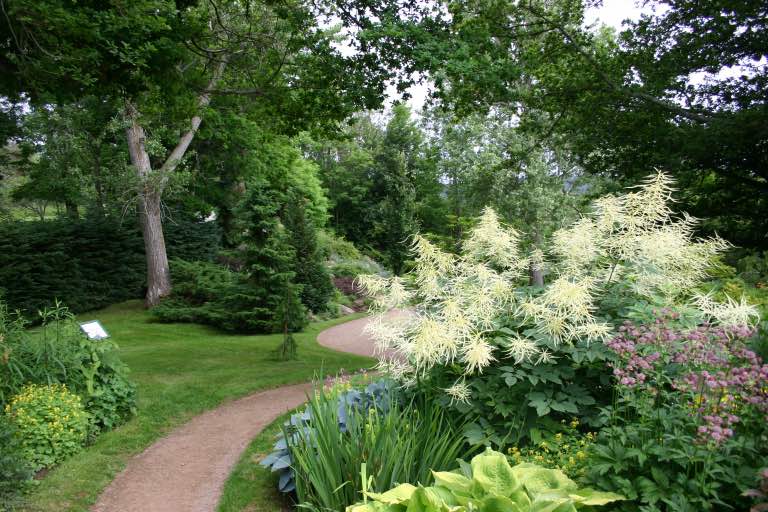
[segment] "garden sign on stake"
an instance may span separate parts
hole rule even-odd
[[[80,323],[79,325],[81,329],[86,335],[90,340],[94,340],[96,341],[104,339],[109,338],[109,334],[107,332],[98,320],[93,320],[88,322]]]

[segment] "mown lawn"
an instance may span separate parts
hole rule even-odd
[[[268,469],[257,464],[266,454],[270,453],[281,430],[282,424],[289,419],[291,413],[287,413],[278,419],[260,433],[251,443],[243,454],[227,480],[220,499],[217,512],[282,512],[291,510],[289,500],[277,490],[277,476]]]
[[[299,359],[283,362],[274,360],[273,351],[282,341],[281,335],[247,336],[228,335],[204,326],[185,324],[162,324],[154,322],[139,301],[130,301],[97,312],[81,315],[82,320],[99,319],[120,347],[121,356],[131,369],[131,377],[138,384],[139,411],[136,417],[121,427],[99,437],[96,442],[46,475],[29,498],[28,510],[44,512],[85,511],[94,503],[100,492],[124,466],[131,456],[140,452],[165,433],[196,415],[223,402],[258,390],[311,380],[321,372],[325,375],[338,373],[341,369],[352,370],[372,366],[372,359],[337,352],[320,347],[316,342],[316,335],[326,328],[361,315],[311,324],[304,332],[296,335]]]

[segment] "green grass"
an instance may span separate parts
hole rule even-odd
[[[138,385],[139,399],[137,416],[124,425],[99,437],[95,443],[53,470],[42,480],[29,498],[29,510],[42,512],[85,511],[94,503],[101,491],[125,465],[131,456],[140,452],[161,436],[194,416],[223,402],[258,390],[311,380],[322,370],[326,375],[337,373],[340,369],[351,370],[372,366],[372,359],[336,352],[319,346],[316,342],[317,334],[328,327],[362,315],[311,324],[305,331],[295,336],[298,346],[298,360],[283,362],[274,360],[272,352],[282,341],[281,335],[243,336],[225,334],[208,327],[189,324],[162,324],[154,322],[138,301],[131,301],[96,312],[80,315],[83,320],[99,319],[120,347],[121,356],[131,369],[131,377]]]
[[[287,511],[291,510],[287,498],[277,490],[277,475],[257,463],[271,451],[277,436],[281,430],[281,425],[290,417],[290,412],[279,418],[257,436],[243,454],[227,480],[221,496],[217,512],[268,512]]]

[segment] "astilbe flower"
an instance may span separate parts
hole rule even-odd
[[[668,324],[677,318],[677,313],[662,309],[654,324],[636,325],[627,322],[619,328],[619,334],[605,344],[618,356],[619,362],[611,366],[620,388],[651,394],[662,388],[676,396],[680,403],[695,412],[699,421],[697,432],[700,441],[718,444],[733,436],[735,427],[746,414],[757,414],[768,422],[768,368],[755,353],[746,347],[745,340],[754,334],[754,329],[748,326],[725,326],[703,325],[691,330],[681,331],[671,328]],[[682,371],[667,375],[669,364],[681,367]]]

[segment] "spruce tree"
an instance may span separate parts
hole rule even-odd
[[[278,194],[263,179],[256,179],[250,184],[248,193],[241,208],[241,217],[244,229],[243,238],[245,269],[247,277],[237,294],[228,297],[229,305],[235,313],[235,318],[240,317],[245,324],[243,330],[254,330],[264,332],[282,332],[286,328],[285,319],[289,320],[287,328],[291,332],[301,330],[307,323],[306,312],[300,300],[301,287],[295,284],[295,266],[296,252],[290,243],[290,236],[279,218],[280,203]]]
[[[306,213],[305,200],[297,195],[292,195],[285,208],[284,217],[286,227],[290,234],[290,242],[295,252],[294,281],[302,287],[300,295],[302,303],[313,312],[317,313],[325,309],[329,300],[333,293],[333,286],[330,274],[324,263],[322,254],[318,247],[316,230],[315,226]]]

